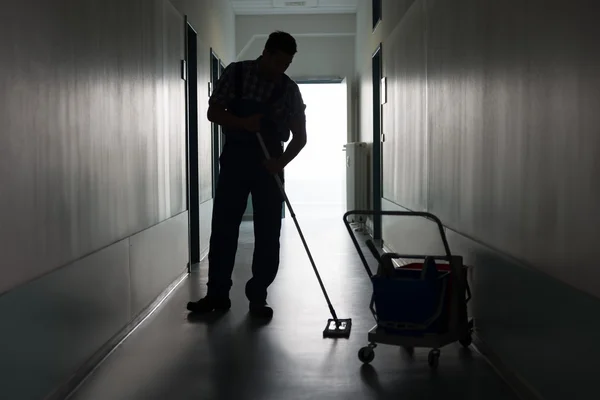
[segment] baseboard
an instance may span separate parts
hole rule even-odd
[[[200,257],[200,263],[198,265],[208,257],[209,252],[209,248],[208,248],[201,252]]]
[[[147,318],[151,316],[185,279],[188,275],[187,271],[183,273],[173,282],[147,307],[142,311],[119,332],[82,365],[75,373],[52,393],[45,398],[45,400],[61,400],[68,399],[85,381],[98,367],[101,363],[115,351]]]
[[[543,397],[523,379],[517,374],[510,370],[502,361],[500,357],[495,354],[485,342],[475,332],[473,336],[473,346],[477,352],[483,356],[497,373],[511,388],[521,400],[543,400]]]

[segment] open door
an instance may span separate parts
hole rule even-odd
[[[221,129],[220,125],[211,122],[211,127],[212,133],[211,137],[212,151],[212,173],[213,177],[212,182],[213,182],[212,193],[214,198],[218,181],[220,164],[219,163],[219,158],[222,150],[221,137]],[[211,47],[210,52],[210,81],[211,93],[222,73],[221,66],[222,63],[216,53],[215,53]]]

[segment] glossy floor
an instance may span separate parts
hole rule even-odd
[[[242,226],[232,295],[233,309],[221,318],[200,320],[190,319],[185,308],[187,300],[200,298],[205,292],[207,265],[203,262],[198,273],[192,274],[155,313],[122,344],[89,378],[71,398],[79,400],[192,399],[322,400],[327,399],[513,399],[517,398],[477,352],[454,345],[443,348],[439,368],[432,372],[427,363],[427,350],[416,350],[412,357],[398,347],[378,346],[373,363],[364,367],[357,357],[357,351],[366,344],[366,333],[375,324],[367,305],[371,292],[369,282],[339,215],[319,214],[300,207],[297,212],[305,235],[339,316],[353,319],[351,339],[322,339],[322,331],[330,315],[291,218],[285,220],[282,232],[282,248],[280,273],[270,292],[270,302],[275,311],[274,319],[266,326],[253,325],[247,318],[247,302],[243,294],[243,285],[250,276],[249,265],[252,253],[252,224],[245,222]]]

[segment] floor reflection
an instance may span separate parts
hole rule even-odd
[[[416,349],[412,355],[398,347],[378,346],[373,364],[365,366],[358,360],[357,351],[367,343],[367,332],[375,323],[368,306],[371,294],[370,283],[341,219],[334,215],[326,218],[298,217],[339,317],[352,319],[353,325],[350,339],[323,339],[322,332],[330,315],[325,301],[291,219],[284,220],[280,274],[269,292],[269,301],[276,313],[267,325],[255,325],[248,318],[248,306],[243,287],[249,278],[252,252],[252,223],[243,223],[232,292],[232,309],[227,313],[206,318],[188,318],[186,302],[200,298],[205,292],[207,268],[205,262],[198,273],[192,274],[163,306],[114,353],[88,380],[72,399],[124,400],[173,399],[239,400],[418,399],[448,398],[497,400],[517,398],[477,353],[462,350],[460,346],[449,346],[443,349],[438,372],[432,372],[427,363],[427,349]]]

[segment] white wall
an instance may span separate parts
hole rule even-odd
[[[0,181],[2,185],[0,202],[0,292],[13,289],[185,211],[185,93],[179,70],[184,47],[182,17],[164,0],[147,1],[144,9],[137,1],[106,1],[102,8],[92,0],[82,0],[67,6],[64,0],[49,7],[45,1],[4,3],[0,19],[0,119],[5,125],[0,136]],[[69,15],[58,11],[69,8]]]
[[[357,58],[361,92],[361,137],[368,141],[372,139],[371,53],[383,41],[383,72],[388,81],[388,102],[383,108],[383,128],[387,138],[383,145],[383,195],[387,209],[430,210],[447,225],[451,249],[472,266],[473,311],[477,335],[500,360],[511,375],[526,381],[525,386],[545,399],[585,398],[596,389],[592,354],[600,354],[597,339],[600,326],[591,316],[600,309],[600,275],[596,260],[600,254],[596,242],[600,234],[599,149],[600,59],[596,47],[600,31],[592,0],[546,0],[542,3],[534,0],[383,0],[383,23],[372,33],[370,0],[361,0],[357,24]],[[383,240],[402,238],[404,222],[384,233]],[[563,351],[547,352],[547,348],[561,349],[564,343],[577,343]]]
[[[372,78],[371,57],[377,48],[392,32],[415,0],[382,0],[382,13],[383,17],[374,31],[372,25],[372,9],[370,0],[359,0],[356,22],[356,50],[355,54],[356,76],[355,83],[357,87],[359,112],[357,116],[358,126],[358,135],[361,141],[372,142],[372,126],[373,122],[372,103]],[[383,46],[383,58],[387,55]]]
[[[194,29],[198,32],[199,41],[206,46],[212,47],[219,56],[228,63],[235,59],[236,39],[235,15],[229,1],[221,0],[171,0],[172,3],[182,14],[187,15]],[[200,54],[201,60],[199,60],[200,65],[208,56]]]
[[[227,1],[159,0],[30,0],[3,2],[0,17],[0,119],[4,124],[0,138],[0,299],[0,343],[11,343],[0,350],[0,399],[64,398],[63,394],[81,376],[79,367],[105,354],[103,347],[120,337],[119,332],[137,317],[166,287],[184,272],[188,259],[188,215],[186,211],[185,87],[180,68],[185,51],[183,15],[187,15],[199,34],[199,88],[205,92],[209,73],[209,47],[214,47],[224,59],[233,60],[235,53],[234,15]],[[201,151],[210,153],[210,125],[206,120],[206,96],[200,102]],[[208,237],[212,202],[209,197],[202,207],[204,238]]]
[[[287,73],[291,77],[295,79],[312,78],[343,78],[347,76],[351,77],[354,73],[354,67],[353,63],[355,40],[354,36],[345,36],[341,37],[296,37],[299,52],[295,58]],[[249,47],[246,48],[239,59],[250,59],[258,57],[263,51],[267,38],[261,37],[253,40]]]
[[[354,77],[356,18],[354,14],[328,15],[236,16],[236,47],[238,60],[256,58],[261,54],[269,34],[274,31],[279,30],[285,31],[291,34],[296,38],[298,45],[298,53],[288,72],[291,78],[340,77]]]

